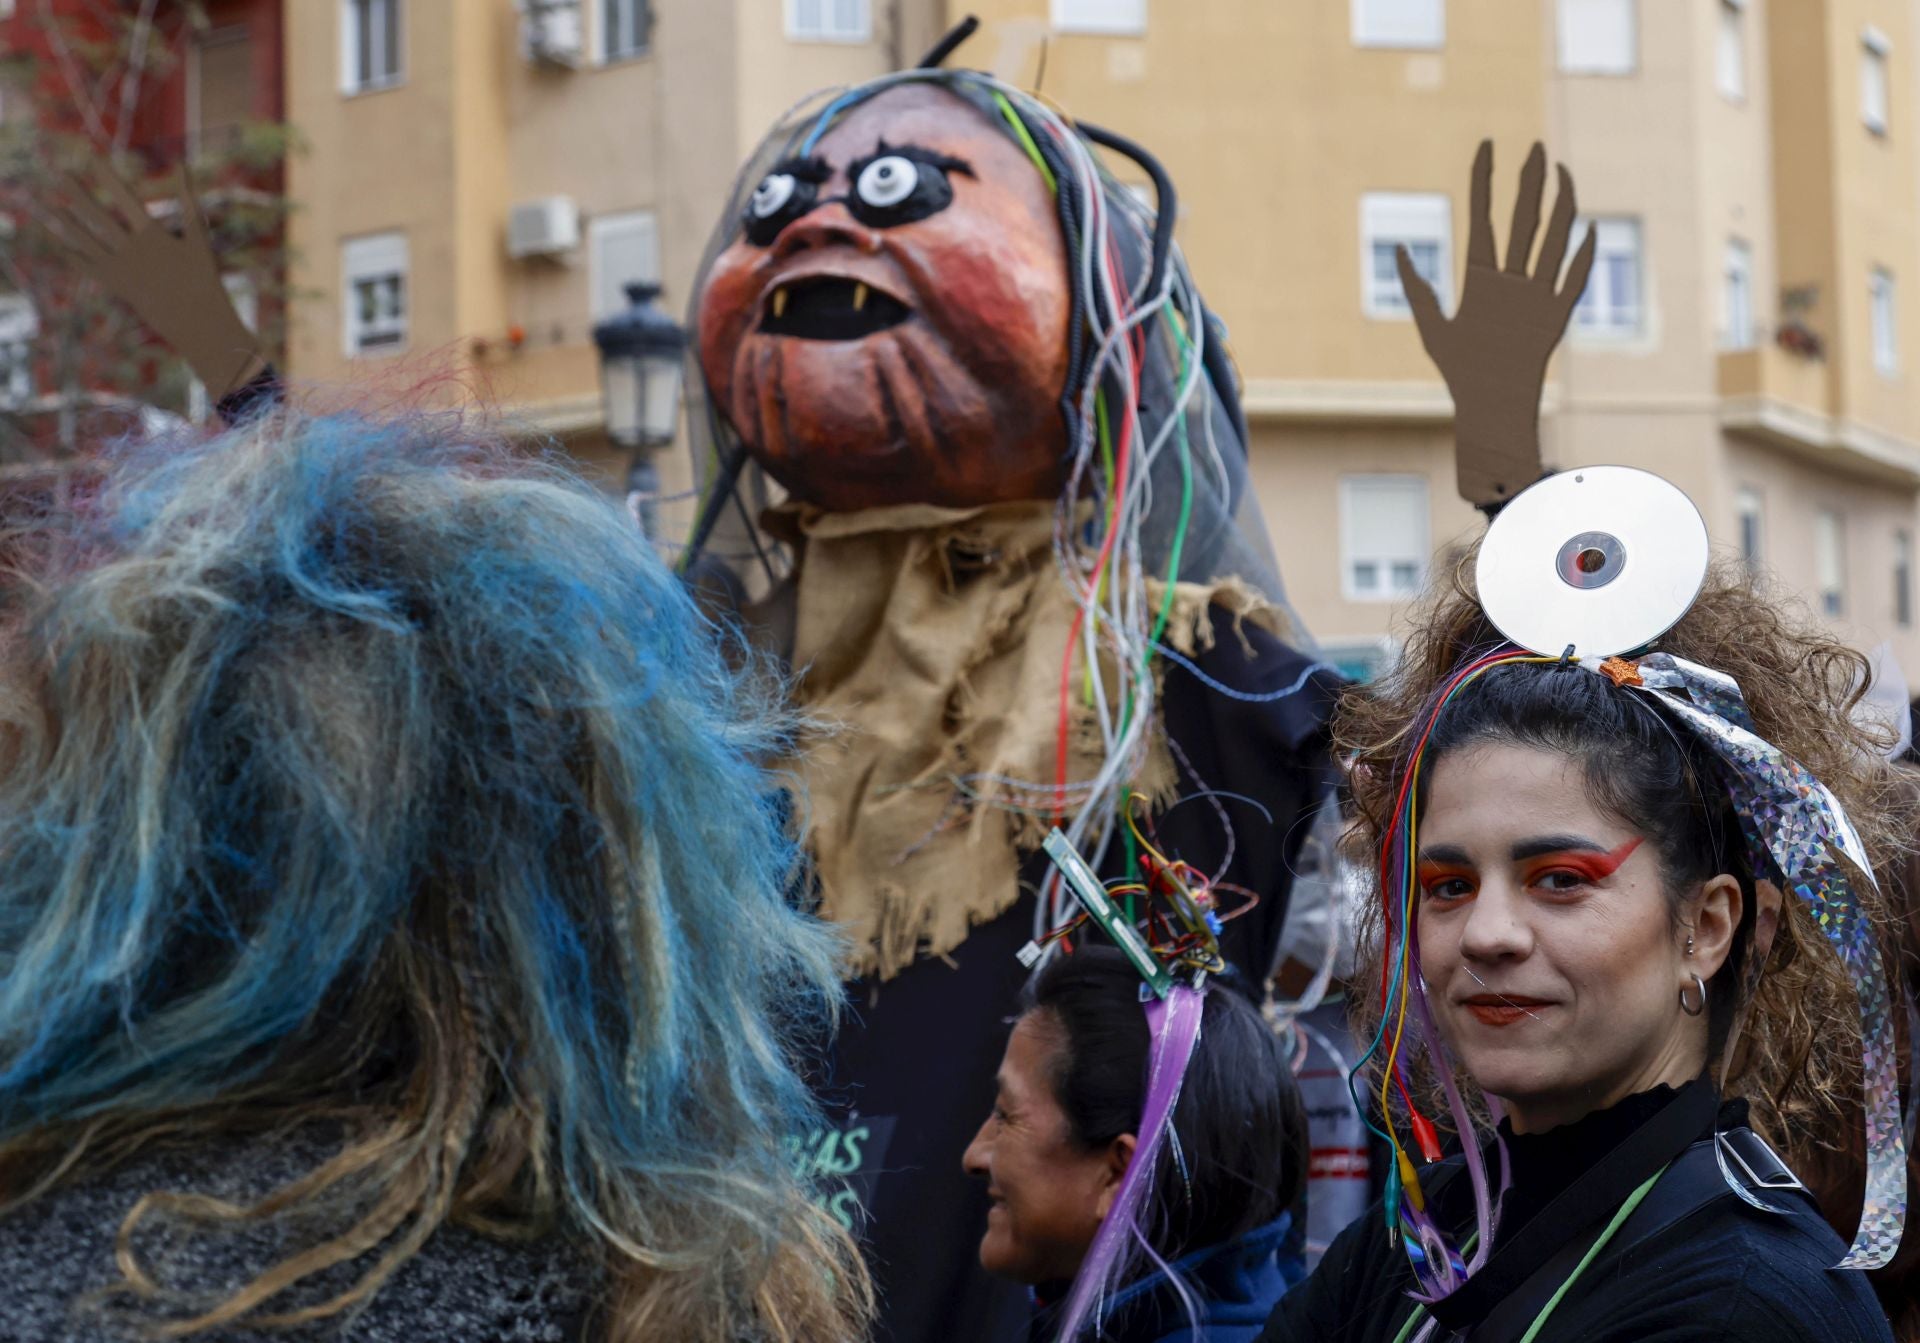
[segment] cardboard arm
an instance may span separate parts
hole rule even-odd
[[[1536,264],[1528,266],[1538,228],[1546,165],[1543,147],[1536,142],[1522,171],[1513,211],[1504,268],[1497,258],[1491,216],[1492,143],[1483,140],[1476,154],[1472,175],[1470,239],[1460,304],[1451,320],[1443,314],[1433,289],[1415,270],[1404,247],[1397,254],[1400,275],[1423,345],[1445,379],[1454,403],[1457,481],[1460,494],[1474,505],[1491,511],[1542,476],[1538,413],[1547,364],[1584,289],[1593,262],[1595,243],[1591,230],[1568,267],[1564,284],[1557,282],[1576,214],[1574,182],[1564,164],[1558,167],[1558,191]]]
[[[63,202],[44,204],[34,213],[79,270],[129,306],[149,329],[181,356],[217,402],[257,380],[269,364],[255,335],[242,323],[223,282],[205,222],[184,164],[179,175],[180,230],[177,234],[149,211],[133,188],[103,163],[96,163],[84,177],[70,179]]]

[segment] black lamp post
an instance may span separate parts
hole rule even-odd
[[[600,356],[607,433],[613,442],[632,451],[627,483],[629,496],[637,495],[641,525],[650,537],[654,534],[652,500],[658,493],[658,475],[653,455],[673,442],[678,424],[687,333],[657,302],[662,287],[651,283],[631,283],[624,286],[630,306],[593,327],[592,335]]]

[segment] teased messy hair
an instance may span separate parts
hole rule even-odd
[[[782,900],[793,856],[763,761],[783,749],[787,726],[623,514],[560,464],[516,455],[445,420],[284,416],[199,444],[133,450],[51,544],[18,548],[46,559],[0,639],[0,1208],[168,1134],[204,1139],[261,1125],[337,1117],[350,1140],[328,1163],[267,1201],[301,1228],[346,1222],[350,1230],[291,1255],[202,1315],[170,1318],[169,1335],[331,1317],[366,1298],[448,1221],[494,1233],[578,1236],[607,1273],[604,1338],[840,1340],[860,1334],[869,1306],[859,1257],[790,1169],[781,1141],[813,1121],[796,1067],[838,994],[835,937]],[[165,1196],[141,1204],[179,1236],[222,1235],[249,1213]],[[319,1269],[344,1261],[360,1271],[343,1295],[295,1309],[286,1294]]]
[[[1808,767],[1843,803],[1876,864],[1882,868],[1910,845],[1913,796],[1899,787],[1872,732],[1854,722],[1849,712],[1866,687],[1868,661],[1797,614],[1787,596],[1761,590],[1743,568],[1716,564],[1696,602],[1655,647],[1730,675],[1740,685],[1761,736]],[[1845,1105],[1860,1092],[1860,1030],[1853,982],[1800,900],[1789,891],[1759,990],[1727,1078],[1729,1093],[1749,1098],[1756,1123],[1799,1165],[1859,1117]],[[1402,661],[1390,677],[1342,702],[1334,723],[1336,746],[1353,762],[1352,786],[1360,820],[1351,837],[1355,860],[1372,872],[1401,779],[1410,728],[1423,716],[1439,686],[1466,661],[1505,643],[1478,606],[1472,585],[1477,543],[1458,557],[1449,582],[1438,582],[1413,617]],[[1607,758],[1618,742],[1583,747],[1596,802],[1659,841],[1669,882],[1703,880],[1702,862],[1740,878],[1745,896],[1741,947],[1756,907],[1736,822],[1723,805],[1719,775],[1681,740],[1672,750],[1682,769],[1702,773],[1701,781],[1667,780],[1675,795],[1693,793],[1691,819],[1679,801],[1657,820],[1636,814],[1633,770]],[[1496,668],[1489,696],[1527,703],[1535,719],[1576,704],[1599,680],[1526,695],[1520,680],[1575,676],[1575,672],[1538,665]],[[1377,984],[1382,943],[1378,901],[1370,903],[1354,983]],[[1651,752],[1685,736],[1635,712],[1612,724],[1616,736],[1639,730],[1644,738],[1628,749]],[[1378,995],[1364,990],[1352,999],[1367,1038],[1377,1023]],[[1672,839],[1685,835],[1712,835],[1714,854],[1672,854]],[[1537,744],[1580,735],[1547,727]],[[1734,972],[1722,970],[1728,991],[1713,994],[1717,1007],[1729,997]],[[1435,738],[1443,746],[1455,736],[1443,717]],[[1869,890],[1861,892],[1875,919],[1884,914]],[[1462,702],[1482,693],[1478,684],[1462,692]],[[1727,1022],[1716,1018],[1716,1043]]]

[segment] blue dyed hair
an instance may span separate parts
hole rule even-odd
[[[57,1182],[75,1146],[107,1157],[163,1129],[205,1132],[339,1112],[349,1140],[303,1195],[358,1211],[337,1247],[382,1253],[353,1290],[299,1318],[339,1311],[372,1290],[447,1219],[587,1236],[610,1269],[609,1336],[841,1338],[858,1334],[867,1305],[859,1260],[791,1170],[781,1142],[814,1120],[797,1067],[839,994],[835,935],[782,898],[795,856],[763,765],[785,746],[787,725],[745,654],[727,648],[620,510],[558,463],[515,453],[440,419],[303,418],[287,413],[198,444],[136,449],[115,461],[96,500],[60,525],[58,557],[0,642],[0,1198]],[[300,1274],[283,1262],[193,1325],[263,1324]]]

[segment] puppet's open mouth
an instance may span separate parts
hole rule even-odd
[[[803,277],[777,287],[768,295],[759,328],[762,333],[823,341],[857,340],[903,322],[910,314],[906,305],[866,283],[841,277],[821,276]]]

